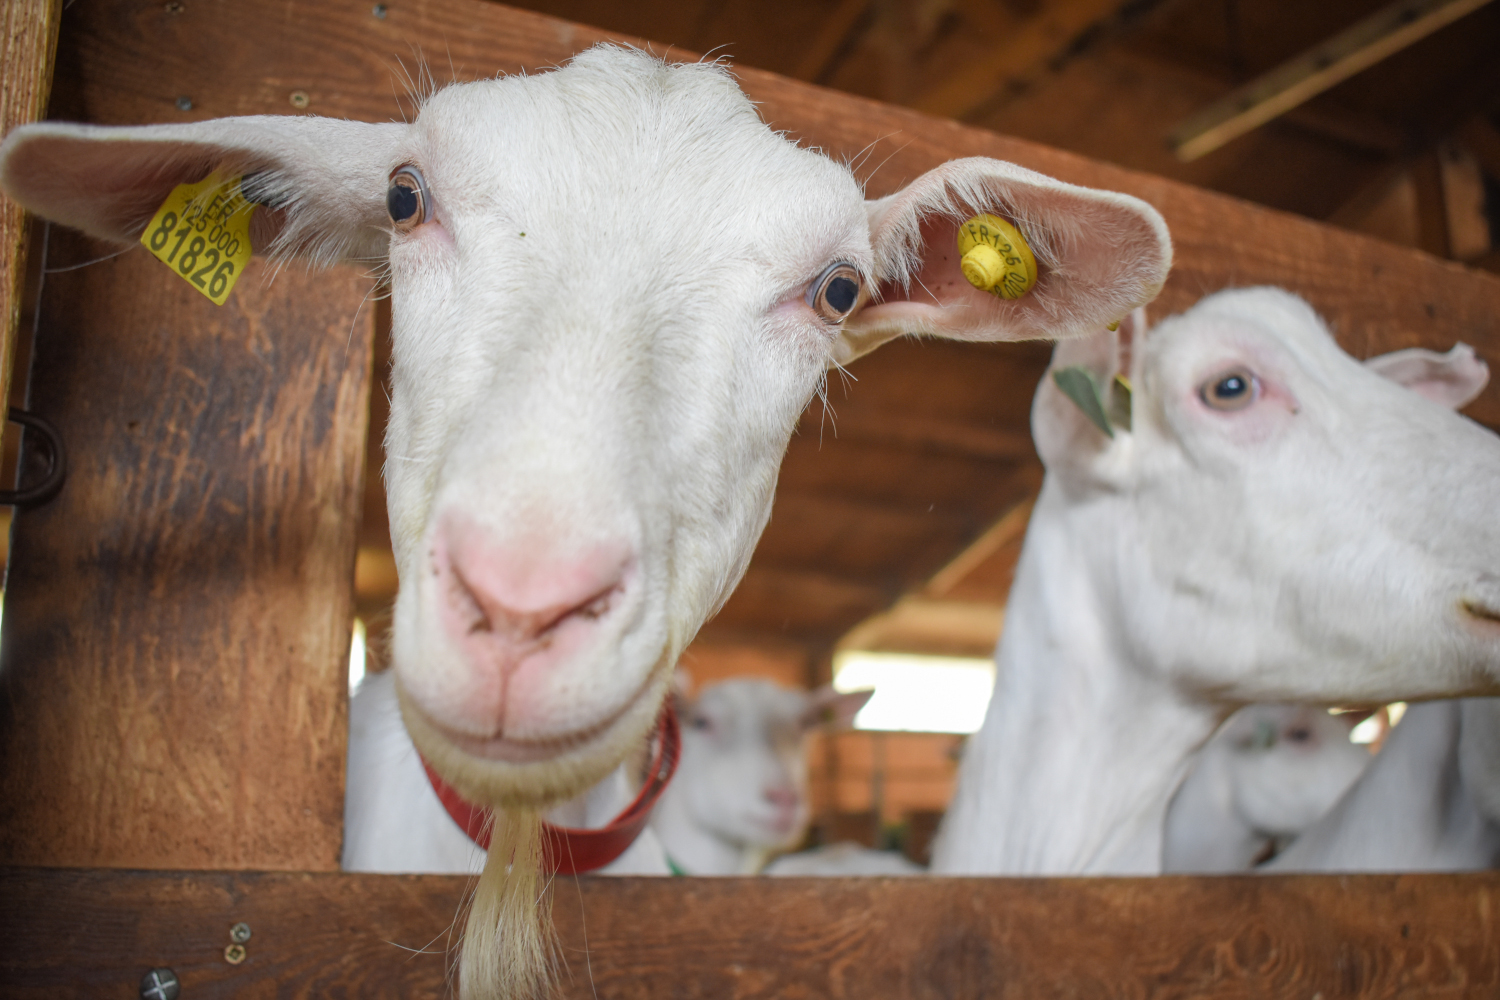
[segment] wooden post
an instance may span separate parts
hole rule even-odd
[[[44,116],[50,92],[62,0],[10,0],[0,8],[0,138],[17,125],[36,121]],[[0,406],[8,399],[22,291],[26,278],[27,218],[21,207],[0,197]],[[0,437],[3,437],[4,420],[0,420]]]
[[[16,516],[0,658],[0,863],[122,867],[336,869],[340,852],[353,565],[363,475],[371,322],[361,303],[369,282],[352,269],[312,275],[292,266],[270,281],[269,268],[253,263],[226,307],[216,307],[147,254],[137,250],[79,269],[51,275],[45,287],[32,378],[33,408],[58,426],[69,451],[70,477],[54,502]],[[111,250],[54,229],[52,265],[83,262]]]

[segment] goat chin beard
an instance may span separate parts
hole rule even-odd
[[[669,682],[675,655],[664,655],[637,699],[597,738],[543,763],[511,764],[477,759],[454,746],[408,698],[397,682],[402,718],[416,748],[440,776],[468,802],[491,807],[491,841],[484,867],[471,897],[458,966],[460,1000],[540,1000],[552,994],[556,973],[550,900],[546,897],[550,879],[545,878],[541,814],[549,807],[580,794],[601,781],[645,741],[656,720]]]

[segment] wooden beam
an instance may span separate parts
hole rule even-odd
[[[1482,169],[1495,181],[1500,182],[1500,130],[1485,116],[1479,115],[1472,118],[1460,129],[1457,137],[1477,159]]]
[[[837,644],[838,651],[894,652],[942,656],[963,656],[987,658],[993,653],[1003,627],[1005,609],[1003,603],[938,600],[910,594],[886,610],[854,626]]]
[[[16,516],[0,647],[0,863],[148,867],[336,869],[340,853],[353,567],[363,471],[370,347],[369,313],[360,309],[370,282],[351,267],[316,274],[253,263],[226,306],[218,308],[149,255],[135,251],[48,276],[32,370],[32,409],[54,422],[67,445],[71,475],[55,501]],[[111,250],[54,227],[49,262],[56,268],[108,256]]]
[[[922,591],[923,597],[942,599],[961,586],[964,580],[1003,551],[1015,548],[1024,536],[1036,498],[1029,498],[1012,508],[968,547],[932,577]]]
[[[51,86],[62,0],[12,0],[0,7],[0,137],[17,125],[36,121],[45,117]],[[8,400],[22,296],[27,276],[28,218],[20,206],[0,196],[0,405]],[[3,437],[4,421],[0,419],[0,437]]]
[[[962,118],[982,108],[1001,88],[1022,85],[1038,76],[1085,31],[1102,20],[1114,15],[1122,5],[1120,0],[1049,0],[1039,11],[1017,24],[1014,13],[992,0],[973,0],[963,6],[963,14],[975,22],[990,45],[984,57],[970,60],[908,103],[920,112],[941,117]]]
[[[655,1000],[662,997],[833,998],[1136,997],[1240,1000],[1247,997],[1491,999],[1500,991],[1500,873],[1473,874],[1032,879],[912,878],[812,879],[581,878],[553,884],[562,969],[560,1000]],[[9,1000],[77,1000],[132,996],[148,969],[167,966],[180,978],[183,999],[359,997],[363,1000],[445,996],[456,904],[471,885],[469,878],[287,873],[153,873],[13,869],[0,874],[0,976]],[[252,931],[241,964],[225,962],[230,927],[241,921]]]
[[[798,79],[821,84],[833,68],[840,54],[848,48],[855,35],[867,19],[874,0],[839,0],[838,6],[823,22],[817,33],[801,55],[792,76]]]
[[[1490,0],[1398,0],[1342,32],[1237,89],[1183,122],[1171,133],[1170,141],[1179,158],[1189,162],[1213,151],[1486,4]]]
[[[1418,158],[1412,166],[1412,176],[1415,187],[1419,244],[1423,250],[1435,256],[1446,258],[1452,256],[1447,201],[1440,152],[1432,151]]]

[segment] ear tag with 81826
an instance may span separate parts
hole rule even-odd
[[[218,175],[212,175],[196,183],[179,185],[165,199],[139,240],[150,252],[217,305],[223,305],[252,255],[249,231],[250,219],[255,206],[244,197],[241,186],[242,177],[224,178]]]

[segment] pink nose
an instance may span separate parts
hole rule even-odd
[[[766,801],[779,809],[789,811],[794,810],[800,805],[800,797],[795,790],[784,788],[768,788],[763,790],[763,795]]]
[[[438,580],[445,621],[452,637],[462,644],[485,646],[485,661],[499,656],[503,669],[513,667],[519,658],[553,644],[562,632],[586,630],[606,616],[625,589],[633,559],[627,544],[599,543],[559,554],[558,547],[531,538],[499,543],[486,529],[458,517],[449,517],[434,542],[431,567]]]

